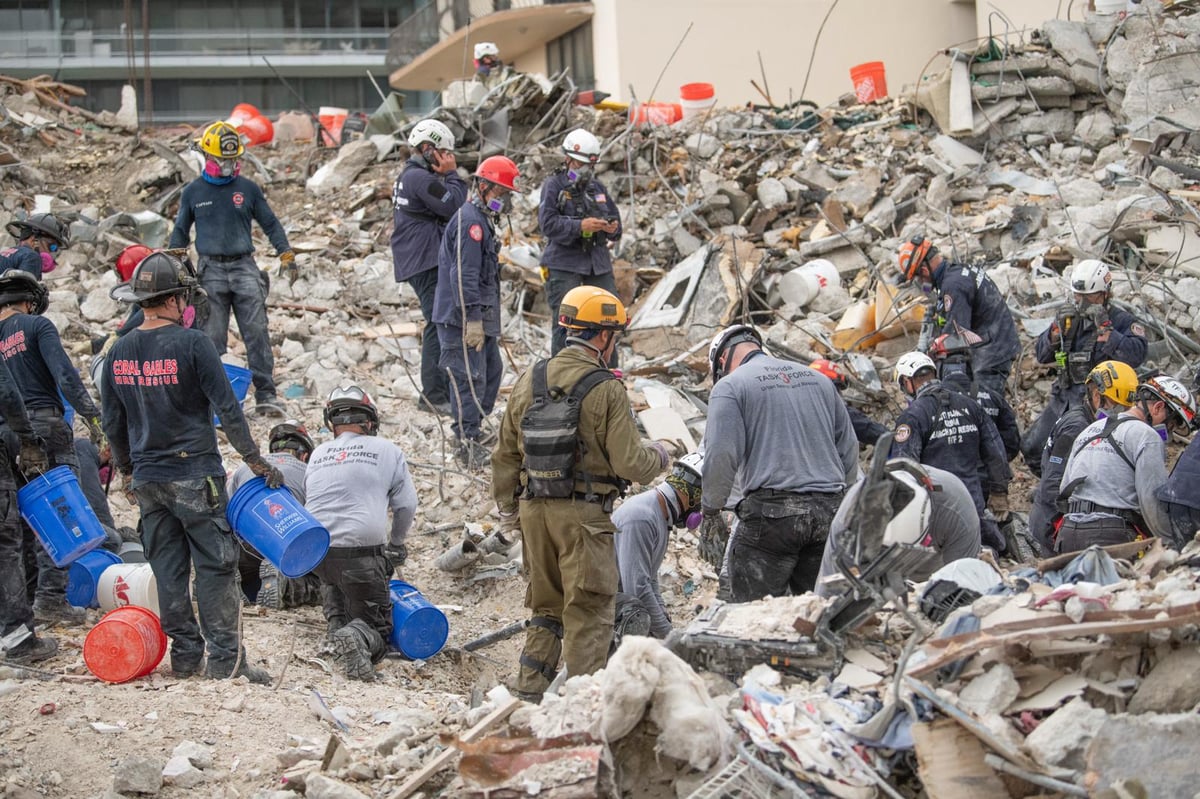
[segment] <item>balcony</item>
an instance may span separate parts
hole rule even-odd
[[[560,0],[431,0],[391,31],[387,56],[390,86],[399,90],[442,90],[448,82],[474,74],[472,47],[476,42],[495,41],[505,62],[510,63],[583,24],[591,18],[593,11],[591,2],[564,2]]]

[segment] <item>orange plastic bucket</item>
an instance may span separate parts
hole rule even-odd
[[[860,103],[867,103],[886,98],[888,94],[885,73],[885,68],[883,62],[876,61],[858,65],[850,69],[850,75],[854,86],[856,97]]]
[[[84,660],[90,671],[100,679],[109,683],[122,683],[149,674],[159,665],[167,650],[167,637],[163,632],[158,617],[151,611],[138,606],[128,605],[116,609],[106,614],[86,636],[83,647]]]
[[[228,123],[236,127],[240,125],[247,120],[262,115],[258,108],[248,103],[240,103],[234,107],[230,115],[227,120]]]
[[[681,105],[677,103],[670,103],[648,102],[630,106],[630,117],[635,124],[663,125],[670,125],[682,119],[683,113]]]
[[[680,86],[680,96],[681,100],[697,101],[698,100],[709,100],[715,96],[715,90],[713,85],[709,83],[691,83]]]
[[[268,143],[274,138],[274,128],[269,119],[259,115],[245,120],[237,126],[238,131],[245,137],[248,145],[255,145]]]
[[[318,118],[328,135],[321,133],[322,144],[327,147],[336,147],[340,145],[342,128],[349,113],[348,109],[332,107],[319,107]]]

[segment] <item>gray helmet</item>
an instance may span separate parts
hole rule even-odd
[[[111,298],[125,302],[140,303],[177,294],[189,295],[198,285],[196,278],[187,262],[167,252],[156,252],[145,257],[136,267],[129,281],[115,286],[110,292]]]
[[[31,236],[48,237],[60,250],[69,248],[71,241],[69,226],[64,223],[51,213],[36,213],[23,220],[18,219],[7,223],[6,228],[7,232],[19,241]]]
[[[13,303],[26,301],[32,304],[31,312],[36,315],[44,313],[48,306],[48,290],[44,284],[34,276],[23,270],[14,268],[6,271],[0,277],[0,307]]]

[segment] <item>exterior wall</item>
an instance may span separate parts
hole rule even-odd
[[[984,37],[988,36],[989,16],[992,12],[1001,12],[1009,21],[1009,36],[1013,37],[1018,32],[1025,28],[1025,42],[1029,41],[1029,32],[1040,27],[1044,21],[1055,18],[1056,6],[1043,0],[988,0],[988,2],[980,2],[975,8],[977,36]],[[1070,19],[1081,20],[1090,3],[1085,0],[1076,0],[1070,11]],[[992,34],[999,39],[1003,37],[1005,29],[1003,20],[998,17],[991,18]],[[1062,4],[1057,9],[1061,18],[1067,19],[1067,4]]]
[[[691,82],[714,83],[719,106],[766,102],[750,84],[750,80],[763,83],[756,53],[760,53],[774,104],[781,105],[800,99],[809,58],[820,23],[831,4],[826,0],[594,0],[593,37],[596,66],[596,88],[612,93],[617,99],[628,100],[630,83],[640,100],[675,100],[680,85]],[[924,64],[940,49],[974,38],[976,22],[975,3],[946,0],[840,0],[821,36],[805,98],[823,105],[852,90],[849,68],[865,61],[884,61],[890,94],[897,96],[904,85],[914,85]],[[693,27],[667,69],[653,99],[647,95],[690,22]]]
[[[527,52],[522,54],[512,62],[513,68],[521,72],[547,74],[548,71],[545,44],[531,49]],[[503,52],[501,56],[503,59]]]

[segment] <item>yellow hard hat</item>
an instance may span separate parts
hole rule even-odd
[[[1122,361],[1108,360],[1097,364],[1087,376],[1086,382],[1095,386],[1101,394],[1121,406],[1130,407],[1134,401],[1139,382],[1136,372],[1132,367]]]
[[[606,290],[592,286],[579,286],[569,291],[563,298],[558,315],[558,324],[564,328],[577,330],[592,329],[602,329],[623,330],[628,322],[626,309],[620,299]]]
[[[218,121],[207,126],[198,142],[199,150],[206,155],[215,158],[229,159],[241,157],[245,151],[240,134],[232,125],[222,121]]]

